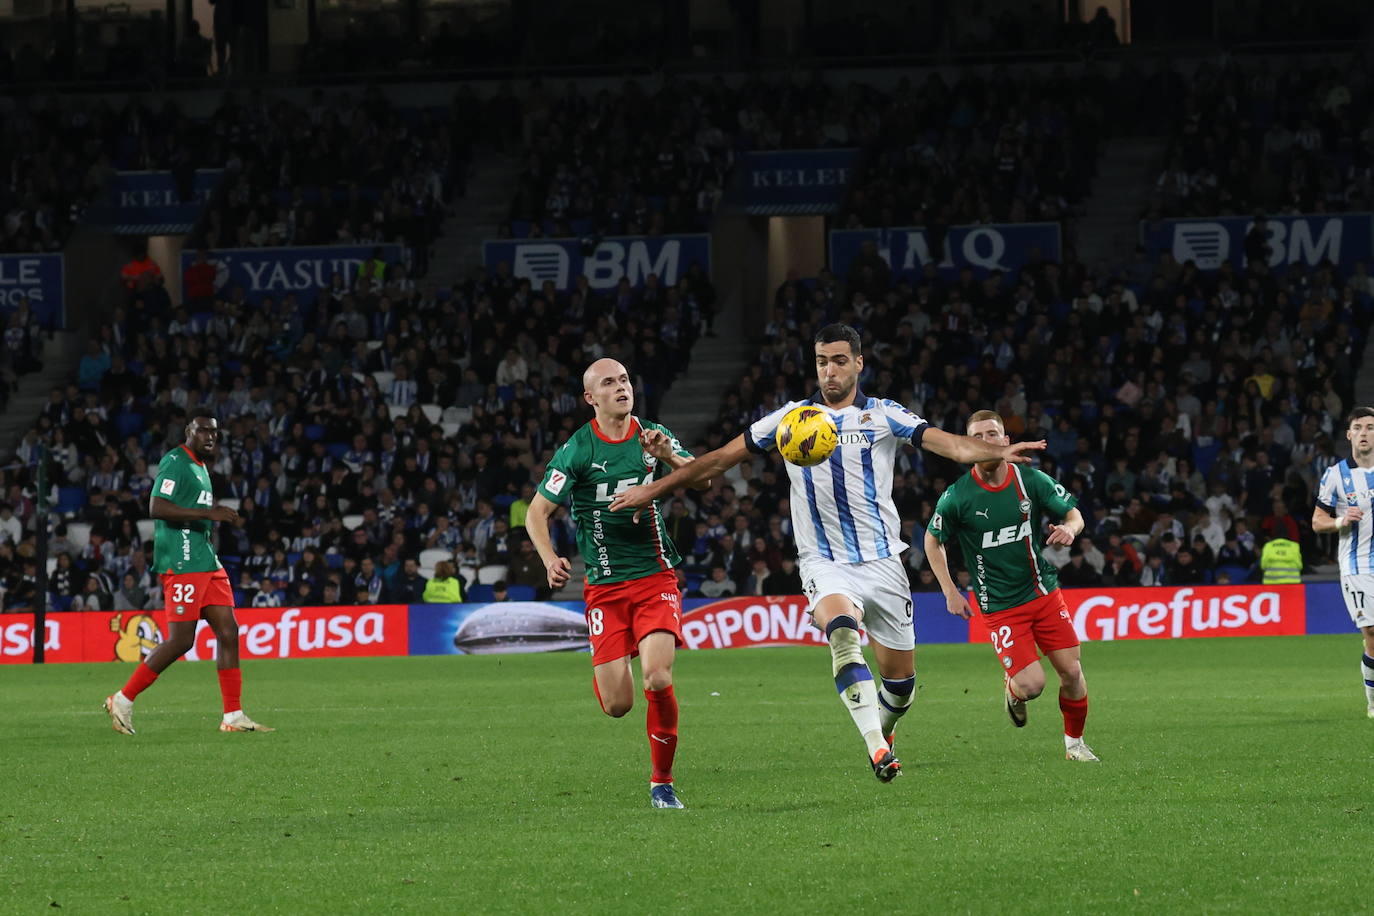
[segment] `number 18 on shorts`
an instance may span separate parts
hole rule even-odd
[[[638,654],[638,643],[651,632],[664,631],[673,634],[677,647],[683,646],[680,617],[681,601],[673,571],[665,571],[648,577],[618,582],[586,586],[584,592],[589,637],[595,665]]]

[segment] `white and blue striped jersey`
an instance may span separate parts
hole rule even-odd
[[[1342,507],[1359,507],[1363,512],[1363,517],[1358,523],[1340,529],[1338,555],[1341,576],[1374,574],[1374,469],[1365,469],[1344,460],[1327,467],[1320,480],[1317,502],[1324,509],[1338,517],[1344,514]]]
[[[901,540],[901,523],[891,496],[894,462],[898,449],[907,443],[918,447],[928,423],[893,400],[870,398],[857,391],[852,405],[836,411],[827,407],[818,392],[809,400],[793,401],[754,422],[745,433],[746,446],[759,454],[775,447],[777,429],[783,417],[796,406],[811,405],[827,410],[837,425],[839,444],[827,460],[809,469],[786,463],[791,485],[791,513],[795,540],[801,561],[818,558],[843,563],[858,563],[897,556],[909,546]]]

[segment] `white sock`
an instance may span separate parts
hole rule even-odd
[[[856,620],[846,614],[832,620],[827,628],[827,637],[832,653],[832,671],[839,696],[865,741],[870,758],[888,746],[882,730],[877,693],[870,671],[863,657]]]
[[[1084,743],[1082,737],[1072,737],[1065,734],[1064,739],[1066,750],[1082,744]]]
[[[1370,708],[1374,708],[1374,659],[1367,654],[1363,654],[1361,668],[1364,681],[1367,700],[1367,704]]]
[[[241,714],[241,710],[237,710],[229,713],[223,713],[223,721],[226,723],[230,722],[233,719]]]

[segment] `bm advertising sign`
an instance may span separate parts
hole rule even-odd
[[[1374,254],[1374,213],[1352,213],[1267,217],[1264,227],[1269,267],[1276,268],[1298,265],[1310,267],[1329,261],[1339,266],[1349,266]],[[1202,270],[1212,270],[1227,262],[1242,264],[1245,257],[1245,239],[1256,224],[1250,217],[1216,217],[1203,219],[1170,219],[1141,223],[1141,240],[1153,258],[1168,251],[1181,263],[1191,260]]]
[[[709,274],[711,267],[711,239],[706,233],[663,236],[625,236],[603,238],[587,253],[578,239],[548,240],[496,240],[484,242],[483,255],[487,271],[493,271],[502,261],[510,265],[514,276],[529,280],[535,288],[550,280],[559,289],[568,289],[579,276],[585,275],[593,290],[613,290],[624,277],[635,287],[640,287],[651,273],[666,285],[676,285],[695,261]]]

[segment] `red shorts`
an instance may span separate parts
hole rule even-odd
[[[218,570],[177,574],[168,571],[161,576],[166,615],[169,623],[199,620],[205,607],[218,606],[234,607],[234,597],[229,577],[222,567]]]
[[[598,665],[624,657],[638,655],[638,644],[647,635],[656,631],[665,631],[673,634],[677,648],[683,645],[680,617],[681,598],[674,571],[667,570],[642,578],[607,584],[587,584],[584,589],[589,637],[593,654],[593,664]]]
[[[1061,592],[1056,589],[1049,594],[1019,606],[983,616],[983,621],[988,628],[992,644],[1007,674],[1013,676],[1023,669],[1038,661],[1037,646],[1042,653],[1077,647],[1080,643]]]

